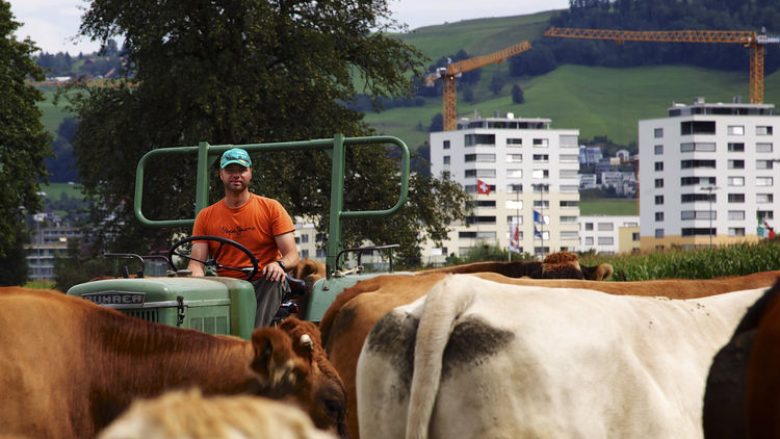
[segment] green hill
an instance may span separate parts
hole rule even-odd
[[[690,103],[696,96],[703,96],[709,102],[730,102],[733,96],[740,95],[747,101],[748,89],[748,68],[746,55],[744,69],[739,71],[714,71],[685,66],[661,66],[615,69],[574,65],[565,65],[545,75],[534,77],[510,78],[508,62],[482,68],[481,81],[472,88],[474,99],[472,103],[464,102],[462,92],[458,97],[458,112],[460,116],[472,115],[475,111],[484,116],[512,111],[516,116],[550,118],[554,128],[579,128],[582,139],[605,135],[619,144],[635,143],[638,119],[665,117],[667,108],[674,102]],[[553,11],[523,16],[477,19],[420,28],[395,36],[415,46],[430,59],[428,63],[463,49],[473,56],[490,53],[521,41],[540,38]],[[380,133],[399,136],[414,149],[426,141],[431,120],[441,109],[441,98],[426,98],[424,107],[399,107],[378,113],[366,113],[365,120]],[[47,101],[41,104],[46,127],[54,134],[65,113],[62,108],[51,105],[52,91],[46,88]],[[780,101],[780,73],[776,72],[765,79],[765,102]],[[494,72],[501,72],[508,81],[497,96],[488,89]],[[523,89],[526,102],[520,105],[512,103],[510,93],[515,83]]]
[[[509,78],[508,63],[483,67],[480,83],[472,89],[475,98],[473,103],[464,102],[461,88],[458,97],[458,116],[472,116],[475,111],[484,116],[512,111],[516,116],[551,118],[555,128],[578,128],[583,138],[605,135],[617,143],[626,144],[636,141],[637,125],[640,119],[663,117],[673,102],[690,103],[695,97],[702,96],[709,102],[730,102],[737,94],[748,100],[748,67],[746,55],[744,69],[740,71],[717,71],[684,66],[658,66],[618,69],[565,65],[545,75],[529,78]],[[472,20],[420,28],[397,36],[416,47],[433,61],[464,49],[472,56],[486,54],[526,39],[540,38],[547,27],[547,21],[555,10],[532,15]],[[379,132],[400,137],[414,148],[427,140],[427,129],[434,115],[441,112],[441,99],[431,99],[422,107],[395,108],[383,112],[366,114],[366,121]],[[780,100],[780,74],[774,73],[765,79],[765,101],[771,103]],[[500,71],[508,81],[499,95],[495,96],[489,91],[490,80],[496,71]],[[523,89],[526,102],[520,105],[512,104],[510,92],[515,83]]]

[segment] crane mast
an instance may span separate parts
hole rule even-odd
[[[511,57],[531,49],[531,44],[527,41],[523,41],[519,43],[489,54],[474,57],[449,64],[445,67],[438,68],[436,72],[428,75],[425,79],[426,85],[432,86],[437,78],[443,80],[443,90],[442,94],[443,102],[443,129],[447,131],[456,129],[457,109],[457,98],[456,79],[464,73],[475,70],[487,65],[500,63]]]

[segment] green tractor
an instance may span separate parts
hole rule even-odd
[[[380,250],[391,251],[394,246],[369,247],[344,250],[341,245],[341,220],[348,218],[364,218],[388,216],[398,211],[406,201],[408,195],[410,155],[407,145],[400,139],[390,136],[355,137],[351,138],[338,135],[331,139],[244,145],[213,145],[203,142],[196,146],[154,149],[142,157],[137,165],[134,206],[135,215],[142,224],[151,227],[191,227],[198,211],[208,205],[209,170],[225,150],[239,146],[250,152],[261,152],[299,150],[325,150],[331,158],[331,197],[326,264],[326,276],[307,286],[291,280],[291,285],[305,300],[300,318],[318,323],[326,309],[339,293],[361,280],[378,275],[378,273],[356,273],[340,276],[340,265],[348,254],[356,252],[359,266],[362,253],[368,250]],[[168,267],[162,267],[153,260],[135,255],[120,254],[111,256],[126,258],[139,258],[146,268],[137,277],[97,280],[73,286],[67,293],[142,319],[178,327],[195,329],[206,333],[232,335],[249,339],[253,329],[256,305],[253,285],[248,281],[222,276],[191,277],[187,270],[178,270],[174,264],[174,256],[188,258],[185,247],[194,239],[216,239],[227,245],[243,246],[235,242],[220,237],[187,237],[174,244],[164,259]],[[345,154],[347,146],[356,144],[396,145],[401,151],[401,180],[399,197],[395,205],[385,210],[361,211],[343,211],[344,189]],[[195,211],[191,219],[149,220],[142,211],[144,168],[151,159],[162,156],[168,158],[187,154],[198,154]],[[250,279],[258,263],[247,249],[243,249],[249,262],[248,268],[242,268]],[[206,261],[208,266],[217,267],[219,258]],[[389,264],[392,271],[392,255]]]

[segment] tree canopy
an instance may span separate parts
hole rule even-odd
[[[338,133],[353,136],[371,133],[361,114],[347,106],[361,92],[376,98],[409,95],[409,77],[421,73],[423,57],[417,50],[385,34],[396,25],[389,17],[386,0],[230,0],[208,1],[94,0],[83,18],[80,33],[103,42],[117,36],[123,37],[127,71],[125,79],[104,88],[82,83],[71,101],[80,118],[74,145],[82,182],[89,195],[97,202],[94,239],[116,251],[148,251],[169,246],[171,231],[143,229],[131,212],[135,165],[143,154],[153,148],[192,145],[204,140],[212,144],[234,144],[326,138]],[[410,206],[391,220],[345,224],[345,245],[354,245],[366,238],[381,244],[391,237],[403,238],[405,256],[419,255],[420,233],[439,238],[447,219],[464,217],[464,197],[457,184],[447,179],[433,180],[417,177],[411,183]],[[329,207],[330,160],[323,152],[264,153],[254,171],[253,190],[280,200],[293,215],[326,216]],[[398,191],[398,161],[386,149],[374,147],[348,147],[345,208],[352,210],[387,208],[393,204]],[[155,163],[145,176],[144,211],[150,218],[192,218],[195,180],[192,158]],[[213,184],[212,202],[222,195],[221,185]],[[327,230],[327,218],[322,216],[321,231]]]
[[[44,99],[41,93],[25,81],[29,79],[42,80],[42,70],[33,62],[32,55],[37,49],[30,39],[18,42],[14,33],[21,25],[13,18],[8,1],[0,0],[0,97],[0,185],[3,189],[0,193],[0,264],[0,285],[22,284],[27,278],[27,268],[23,244],[28,238],[28,231],[24,216],[40,209],[41,203],[38,193],[41,181],[46,178],[44,160],[49,153],[49,138],[41,122],[41,113],[35,103]]]

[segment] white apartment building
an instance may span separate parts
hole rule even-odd
[[[630,253],[638,251],[640,247],[639,216],[626,216],[588,215],[579,217],[580,233],[580,251],[587,251],[592,250],[600,254],[607,254]]]
[[[774,113],[774,104],[708,103],[699,97],[692,105],[674,104],[668,111],[668,117],[640,121],[638,136],[640,172],[640,234],[642,250],[668,248],[672,246],[690,247],[725,244],[757,239],[757,218],[775,228],[778,208],[774,200],[780,178],[775,163],[780,161],[780,120]]]
[[[425,248],[424,262],[435,262],[434,257],[444,258],[449,255],[465,256],[471,247],[486,244],[508,248],[516,227],[520,253],[539,254],[562,250],[577,250],[579,243],[578,225],[579,209],[579,129],[550,129],[551,119],[517,117],[508,112],[505,117],[481,117],[459,120],[457,130],[431,133],[429,141],[431,149],[431,172],[436,178],[447,172],[473,196],[474,213],[465,224],[454,224],[448,240],[442,248],[434,249],[429,247]],[[490,194],[477,193],[477,183],[481,180],[490,187]],[[534,210],[539,221],[534,222]]]

